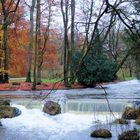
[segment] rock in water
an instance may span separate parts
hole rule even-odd
[[[43,110],[43,112],[48,113],[50,115],[56,115],[61,113],[61,108],[59,104],[55,102],[51,101],[47,101],[44,105]]]
[[[13,111],[13,116],[16,117],[20,115],[21,115],[22,111],[21,113],[21,110],[17,109],[19,108],[13,107],[14,113]]]
[[[127,119],[137,119],[138,115],[137,116],[138,111],[135,109],[128,107],[127,107],[124,112],[122,116],[122,118]]]
[[[109,130],[105,129],[100,129],[96,130],[91,133],[91,137],[102,138],[111,138],[112,136],[111,132]]]
[[[10,100],[0,100],[0,118],[10,118],[18,116],[22,113],[21,112],[18,108],[12,107],[10,105]]]
[[[139,140],[140,136],[139,138],[139,132],[138,134],[137,130],[129,130],[131,131],[126,131],[122,133],[122,134],[118,136],[118,140]]]
[[[10,118],[18,116],[21,114],[21,111],[17,108],[6,105],[7,106],[0,106],[0,118]]]

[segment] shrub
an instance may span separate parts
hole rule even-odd
[[[92,54],[88,54],[85,58],[81,66],[80,70],[77,74],[77,79],[80,84],[87,86],[95,86],[96,83],[101,82],[108,82],[114,80],[115,77],[116,79],[115,72],[117,67],[116,63],[112,60],[108,59],[107,57],[103,55],[97,56],[93,56]],[[74,61],[77,62],[77,60]],[[78,56],[77,58],[79,58]]]

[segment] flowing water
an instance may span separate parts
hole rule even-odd
[[[110,110],[113,112],[123,112],[124,109],[128,106],[132,107],[133,105],[134,104],[125,100],[108,100],[108,103],[106,100],[100,99],[72,99],[74,100],[69,100],[66,102],[65,109],[66,113],[67,111],[71,112],[69,111],[81,112],[85,113],[85,112],[89,113],[94,112],[110,112]]]
[[[62,109],[62,114],[54,116],[50,116],[42,112],[42,109],[44,102],[36,100],[32,100],[28,99],[24,100],[13,100],[11,104],[19,109],[23,112],[20,116],[10,119],[1,119],[3,125],[0,129],[0,140],[60,140],[96,140],[95,138],[91,138],[90,134],[94,129],[99,128],[103,128],[107,127],[113,133],[113,137],[107,140],[117,140],[117,135],[122,131],[132,129],[135,127],[140,128],[140,127],[135,125],[133,121],[127,125],[121,125],[109,124],[117,118],[120,117],[121,113],[126,106],[133,106],[136,102],[139,106],[140,88],[140,83],[136,80],[131,80],[133,81],[122,82],[114,84],[110,84],[104,85],[108,94],[107,96],[109,99],[107,102],[105,99],[104,92],[101,88],[93,89],[67,90],[60,90],[53,93],[48,97],[54,100],[58,100],[61,105]],[[20,94],[34,94],[38,95],[39,91],[35,93],[29,92],[18,91],[11,93],[15,95]],[[111,108],[110,109],[115,113],[113,114],[109,113],[109,103]],[[0,93],[1,94],[11,94],[8,91]],[[44,94],[49,91],[40,91]],[[101,138],[97,140],[102,140]]]

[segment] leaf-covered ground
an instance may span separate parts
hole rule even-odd
[[[20,82],[22,83],[8,83],[0,84],[0,90],[2,91],[6,90],[10,91],[21,90],[32,90],[32,83],[24,82]],[[41,84],[36,86],[37,90],[42,90],[57,89],[67,89],[69,88],[65,88],[63,83],[57,82],[59,83],[41,83]],[[82,86],[77,84],[73,84],[71,88],[82,88]]]

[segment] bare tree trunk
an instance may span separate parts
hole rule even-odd
[[[54,3],[50,2],[50,4],[48,1],[48,10],[49,14],[48,17],[48,21],[45,31],[45,33],[43,33],[44,40],[43,44],[43,48],[41,50],[40,57],[40,61],[38,65],[38,68],[39,66],[41,70],[44,60],[44,56],[46,47],[49,39],[50,29],[51,16],[52,8],[52,4]]]
[[[37,5],[37,9],[38,13],[37,11],[38,16],[37,14],[38,20],[37,18],[38,30],[38,37],[37,46],[38,46],[37,49],[38,47],[37,52],[37,84],[40,84],[41,82],[41,68],[40,64],[42,59],[41,58],[41,53],[42,55],[41,51],[42,53],[41,42],[41,12],[40,5],[40,1],[40,0],[36,2],[38,2]]]
[[[9,71],[8,73],[9,69],[9,55],[8,40],[8,35],[7,24],[6,26],[7,22],[5,18],[4,21],[3,26],[4,24],[3,30],[4,34],[3,37],[3,41],[4,55],[4,69],[5,73],[4,74],[3,81],[4,83],[8,83],[9,79]]]
[[[39,18],[39,13],[38,9],[40,4],[40,0],[37,0],[37,4],[36,17],[36,24],[35,37],[35,41],[34,56],[34,66],[33,77],[33,81],[32,90],[36,90],[37,80],[37,64],[38,66],[37,59],[37,55],[38,45],[39,31],[39,20],[40,16]]]
[[[70,67],[70,83],[73,84],[74,83],[73,76],[74,78],[74,73],[72,65],[72,56],[74,48],[75,40],[74,42],[75,38],[75,23],[74,25],[75,17],[75,0],[71,0],[71,43],[70,50],[68,51],[70,51],[69,55],[70,55],[69,59]]]
[[[64,84],[67,88],[69,86],[69,82],[68,77],[69,79],[69,62],[68,64],[69,58],[68,58],[69,56],[69,51],[68,53],[69,49],[68,32],[68,10],[69,0],[65,1],[65,3],[65,5],[63,0],[62,0],[61,1],[61,10],[63,18],[64,30]],[[64,9],[65,7],[65,11]]]
[[[34,26],[34,22],[33,17],[35,4],[35,0],[32,0],[32,4],[30,8],[30,32],[29,37],[30,41],[28,51],[28,58],[27,62],[28,60],[27,69],[26,82],[31,82],[31,70],[32,60],[32,56],[33,42],[33,38]]]

